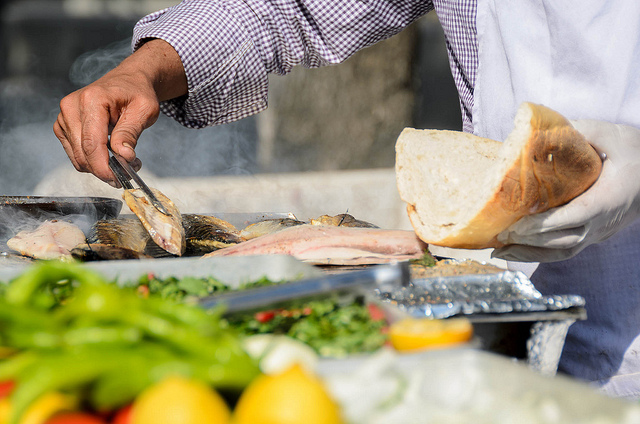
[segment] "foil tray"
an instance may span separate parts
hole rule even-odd
[[[561,355],[570,326],[577,321],[586,318],[585,301],[580,295],[542,295],[523,272],[504,271],[499,273],[463,275],[414,279],[407,285],[387,284],[379,285],[374,291],[374,295],[391,319],[398,319],[408,316],[416,318],[442,319],[465,315],[479,331],[483,324],[485,329],[484,334],[490,333],[494,343],[498,340],[500,345],[508,345],[516,342],[510,341],[513,334],[509,333],[509,323],[530,323],[529,334],[526,340],[526,362],[530,368],[544,375],[556,375]],[[481,344],[490,344],[487,340]]]
[[[544,296],[534,286],[524,273],[520,272],[505,271],[500,273],[465,275],[419,279],[413,279],[409,284],[404,286],[388,284],[379,286],[374,293],[381,302],[392,305],[412,317],[424,317],[438,319],[447,318],[458,315],[495,314],[559,311],[586,305],[584,299],[577,295],[558,295]]]

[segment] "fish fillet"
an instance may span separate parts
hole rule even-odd
[[[166,215],[157,210],[149,201],[140,189],[128,189],[124,191],[123,198],[128,206],[134,214],[138,217],[152,239],[156,244],[169,253],[180,256],[184,253],[186,248],[185,233],[180,212],[173,202],[158,190],[152,188],[153,193],[168,211],[170,215]]]
[[[280,254],[293,256],[300,260],[316,264],[351,265],[376,264],[407,260],[421,257],[428,246],[418,238],[413,231],[327,226],[321,226],[305,224],[289,228],[210,253],[203,257],[241,255],[257,255]]]
[[[71,257],[70,251],[79,244],[85,243],[85,235],[79,227],[73,224],[59,220],[47,220],[34,230],[30,231],[21,231],[15,236],[7,241],[7,246],[23,255],[38,259],[58,259]]]

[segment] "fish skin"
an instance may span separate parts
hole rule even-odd
[[[329,226],[321,226],[307,224],[289,228],[210,253],[203,257],[242,255],[257,255],[280,254],[293,256],[300,260],[316,264],[353,265],[383,263],[421,258],[427,248],[426,244],[419,239],[413,231]]]
[[[139,259],[152,259],[153,257],[141,252],[118,246],[103,244],[81,244],[71,249],[70,253],[73,258],[85,262],[91,261],[114,260]]]
[[[182,214],[182,221],[185,231],[185,236],[187,245],[185,255],[194,256],[198,256],[222,248],[245,241],[239,234],[236,228],[230,223],[214,216],[207,215],[187,214]]]
[[[254,239],[254,238],[277,232],[287,228],[305,224],[305,222],[290,218],[278,218],[274,219],[269,219],[257,222],[249,225],[240,231],[240,235],[246,240]]]
[[[148,200],[141,189],[126,189],[123,194],[123,199],[131,211],[138,217],[150,236],[156,244],[166,251],[174,255],[180,256],[184,253],[186,248],[185,233],[182,223],[182,218],[180,212],[173,202],[157,189],[151,188],[154,194],[170,214],[166,215],[158,211]]]
[[[88,238],[89,244],[102,244],[132,250],[141,253],[143,253],[147,244],[150,240],[150,236],[138,218],[117,218],[117,219],[98,220],[91,228]]]
[[[70,258],[70,250],[86,241],[85,235],[79,227],[71,223],[60,220],[48,220],[40,224],[35,230],[27,231],[29,230],[21,231],[6,242],[7,246],[23,255],[37,259],[46,259],[44,260]]]
[[[312,225],[327,225],[349,227],[378,228],[379,227],[371,223],[365,221],[359,220],[349,214],[346,213],[333,216],[323,215],[317,218],[309,220]]]

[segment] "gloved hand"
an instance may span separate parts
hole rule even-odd
[[[508,260],[524,262],[552,262],[568,259],[576,255],[589,245],[603,241],[627,226],[640,216],[640,130],[632,127],[593,120],[578,120],[571,123],[577,128],[603,157],[603,168],[597,181],[585,192],[567,204],[542,213],[524,217],[498,236],[498,240],[508,245],[493,251],[492,256]]]

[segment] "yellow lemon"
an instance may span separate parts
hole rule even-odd
[[[331,398],[320,379],[314,375],[306,371],[300,365],[296,364],[281,373],[260,375],[249,384],[240,397],[236,406],[233,419],[233,424],[342,424],[339,407]]]
[[[76,396],[55,392],[49,392],[41,396],[31,404],[20,418],[19,423],[22,424],[41,424],[51,417],[55,414],[64,411],[72,411],[78,407],[78,401]],[[10,413],[11,408],[9,404],[6,407]]]
[[[3,397],[5,398],[0,399],[0,424],[8,424],[10,419],[11,407],[10,401],[8,397]]]
[[[131,414],[131,424],[229,424],[230,411],[224,400],[215,390],[203,383],[182,377],[176,376],[171,376],[152,386],[141,393],[133,403]]]
[[[473,327],[469,320],[462,318],[436,320],[426,319],[416,319],[408,318],[396,322],[391,325],[388,333],[390,342],[395,349],[401,351],[407,351],[438,347],[448,346],[465,342],[470,340],[473,335]]]

